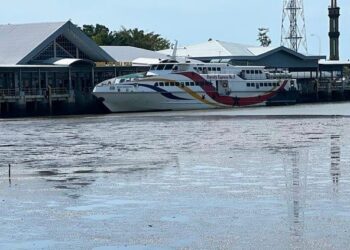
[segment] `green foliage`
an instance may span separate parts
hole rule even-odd
[[[170,42],[159,35],[153,32],[147,33],[145,31],[137,29],[127,29],[123,27],[118,31],[110,31],[105,25],[96,24],[96,26],[92,25],[83,25],[82,31],[88,36],[94,40],[98,45],[103,46],[113,45],[120,46],[132,46],[146,49],[154,51],[166,49],[170,48]]]
[[[258,41],[260,42],[260,46],[264,47],[268,47],[272,42],[269,36],[268,35],[269,29],[267,28],[259,28],[258,31],[259,31],[258,36],[257,42]]]

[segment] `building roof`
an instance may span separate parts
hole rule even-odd
[[[274,49],[273,47],[260,47],[241,44],[237,43],[233,43],[216,40],[210,40],[210,41],[203,43],[188,46],[180,48],[178,48],[177,52],[177,56],[198,58],[203,57],[218,57],[247,56],[256,56]],[[173,50],[169,49],[167,50],[163,50],[158,52],[168,55],[171,55]]]
[[[50,44],[54,40],[59,36],[63,35],[78,47],[82,51],[96,61],[109,61],[113,59],[105,52],[101,49],[77,27],[69,21],[65,22],[44,23],[22,24],[13,25],[11,24],[5,25],[0,25],[0,64],[27,64],[34,56],[38,54]]]
[[[319,59],[319,64],[322,65],[350,65],[350,61],[342,61],[338,60],[334,61],[335,60],[329,60],[321,59],[320,61]]]
[[[115,61],[120,62],[131,62],[139,58],[164,59],[168,58],[167,57],[167,56],[161,53],[156,52],[144,49],[134,47],[130,46],[101,46],[101,48],[109,54]]]

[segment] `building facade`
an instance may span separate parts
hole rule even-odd
[[[48,114],[53,113],[66,114],[103,111],[103,106],[98,104],[91,94],[93,87],[101,81],[118,76],[146,70],[148,68],[120,65],[107,53],[72,23],[69,21],[60,23],[46,23],[15,25],[0,25],[0,116],[35,114]]]

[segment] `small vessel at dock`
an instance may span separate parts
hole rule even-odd
[[[227,108],[276,104],[292,104],[296,102],[296,93],[298,88],[296,80],[284,73],[271,73],[261,66],[234,66],[229,64],[217,63],[205,63],[188,61],[184,63],[180,63],[174,60],[167,60],[152,66],[148,72],[110,79],[99,84],[94,88],[93,93],[112,112],[130,112],[153,111],[182,110],[210,109]]]

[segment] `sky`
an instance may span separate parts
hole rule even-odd
[[[13,0],[1,2],[0,24],[12,24],[42,22],[65,21],[70,20],[77,25],[90,24],[104,24],[112,30],[118,30],[123,26],[127,28],[137,28],[160,34],[171,41],[178,40],[180,46],[184,46],[204,42],[210,38],[223,41],[254,45],[259,45],[257,40],[258,27],[269,27],[273,46],[279,46],[281,38],[282,6],[284,0],[155,0],[30,0]],[[309,54],[318,55],[320,50],[323,55],[329,55],[328,24],[328,6],[332,0],[304,0],[304,6]],[[350,0],[338,0],[338,4],[341,8],[340,27],[341,34],[340,43],[340,57],[344,60],[350,59],[350,50],[348,46],[350,42]]]

